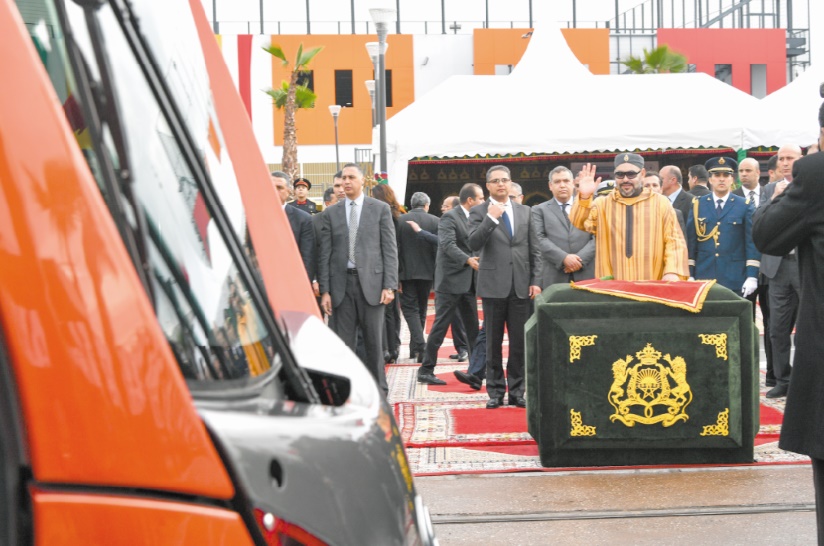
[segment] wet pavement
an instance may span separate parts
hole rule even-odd
[[[774,466],[653,470],[618,470],[420,477],[415,482],[432,514],[436,532],[442,546],[472,544],[677,544],[816,544],[816,530],[811,466],[807,465],[772,465]]]

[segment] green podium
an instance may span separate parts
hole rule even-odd
[[[526,325],[526,377],[528,430],[538,444],[543,467],[724,463],[752,463],[754,440],[759,424],[758,359],[758,333],[753,324],[751,303],[723,287],[713,286],[708,292],[700,314],[656,303],[634,301],[558,285],[545,290],[535,302],[535,312]]]

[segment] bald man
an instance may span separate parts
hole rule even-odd
[[[762,274],[758,275],[758,289],[747,297],[753,304],[753,316],[755,316],[755,305],[757,300],[762,312],[764,343],[767,364],[766,379],[766,386],[773,388],[776,384],[773,366],[772,347],[770,336],[770,321],[769,290],[768,279]],[[761,171],[759,162],[753,158],[746,158],[739,162],[738,173],[741,186],[732,193],[743,197],[757,209],[761,203],[763,194],[760,182]]]
[[[792,345],[792,331],[794,327],[799,302],[800,282],[798,264],[795,249],[782,256],[762,255],[760,271],[768,280],[769,286],[768,294],[770,319],[769,326],[770,330],[771,348],[776,385],[765,394],[769,398],[782,398],[787,394],[791,370],[790,356]],[[756,213],[756,218],[766,208],[766,204],[785,191],[792,182],[792,173],[793,165],[802,155],[801,147],[792,143],[781,146],[777,155],[776,173],[783,178],[764,186],[762,194],[762,198]]]

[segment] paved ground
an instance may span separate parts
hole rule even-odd
[[[815,544],[816,534],[813,493],[810,466],[783,466],[688,470],[615,471],[474,475],[416,478],[416,485],[432,513],[436,532],[442,545],[509,544],[666,544]]]
[[[415,479],[416,486],[430,510],[441,545],[541,545],[553,543],[567,545],[629,544],[638,545],[811,545],[817,542],[811,467],[807,465],[775,465],[771,466],[694,469],[603,471],[472,475],[421,477]],[[767,367],[761,345],[761,369]]]

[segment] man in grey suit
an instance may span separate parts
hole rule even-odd
[[[333,328],[342,340],[355,352],[357,327],[362,328],[366,354],[366,364],[382,391],[387,393],[382,344],[385,305],[393,301],[398,282],[398,268],[397,245],[393,219],[388,205],[363,194],[363,173],[358,165],[351,163],[344,166],[342,173],[343,185],[346,198],[326,210],[322,216],[320,244],[319,279],[322,309],[329,315],[334,315]]]
[[[512,202],[510,198],[511,174],[506,166],[493,166],[487,171],[486,184],[491,199],[474,207],[470,211],[468,247],[479,254],[479,266],[477,282],[477,295],[482,298],[487,352],[487,391],[490,398],[486,406],[489,410],[499,408],[503,403],[503,395],[509,390],[508,404],[526,408],[524,396],[524,325],[531,311],[531,299],[541,294],[542,266],[541,252],[530,216],[530,207]],[[504,326],[509,334],[509,352],[506,379],[503,372],[502,349]]]
[[[572,226],[568,216],[573,204],[574,176],[567,167],[557,166],[549,174],[549,189],[554,198],[531,208],[531,219],[542,255],[543,271],[541,286],[544,289],[553,284],[594,278],[595,243],[593,235]]]
[[[794,327],[799,303],[800,287],[799,271],[796,252],[793,250],[784,256],[774,256],[762,254],[760,272],[766,278],[769,285],[768,293],[770,321],[769,329],[772,348],[772,362],[776,385],[765,394],[767,398],[785,397],[788,391],[791,371],[790,355],[792,346],[791,336]],[[753,220],[761,214],[768,203],[783,192],[792,181],[792,168],[795,161],[801,157],[801,149],[798,145],[788,144],[780,147],[778,154],[778,172],[783,175],[783,179],[766,185],[761,194],[761,202]]]
[[[426,343],[422,364],[418,371],[418,382],[439,385],[447,384],[434,375],[438,352],[447,330],[458,312],[465,327],[470,353],[477,337],[479,326],[477,310],[477,302],[474,289],[474,273],[478,268],[479,259],[473,256],[467,242],[470,209],[483,201],[483,191],[477,184],[470,183],[463,186],[460,192],[461,205],[446,212],[441,218],[438,229],[438,244],[435,275],[435,320]],[[476,376],[465,381],[458,376],[461,381],[466,382],[476,389],[480,389],[482,378]]]
[[[669,199],[675,209],[681,212],[684,222],[689,217],[689,213],[692,207],[694,196],[690,193],[683,190],[683,179],[681,171],[679,167],[672,165],[666,165],[659,172],[661,183],[661,193]]]
[[[429,299],[435,272],[436,247],[419,238],[408,222],[413,221],[423,230],[437,235],[439,219],[428,212],[431,200],[428,195],[422,192],[415,192],[411,198],[412,210],[398,218],[398,231],[399,275],[401,291],[400,296],[401,310],[409,328],[410,335],[409,350],[413,361],[420,362],[426,343],[424,332]]]

